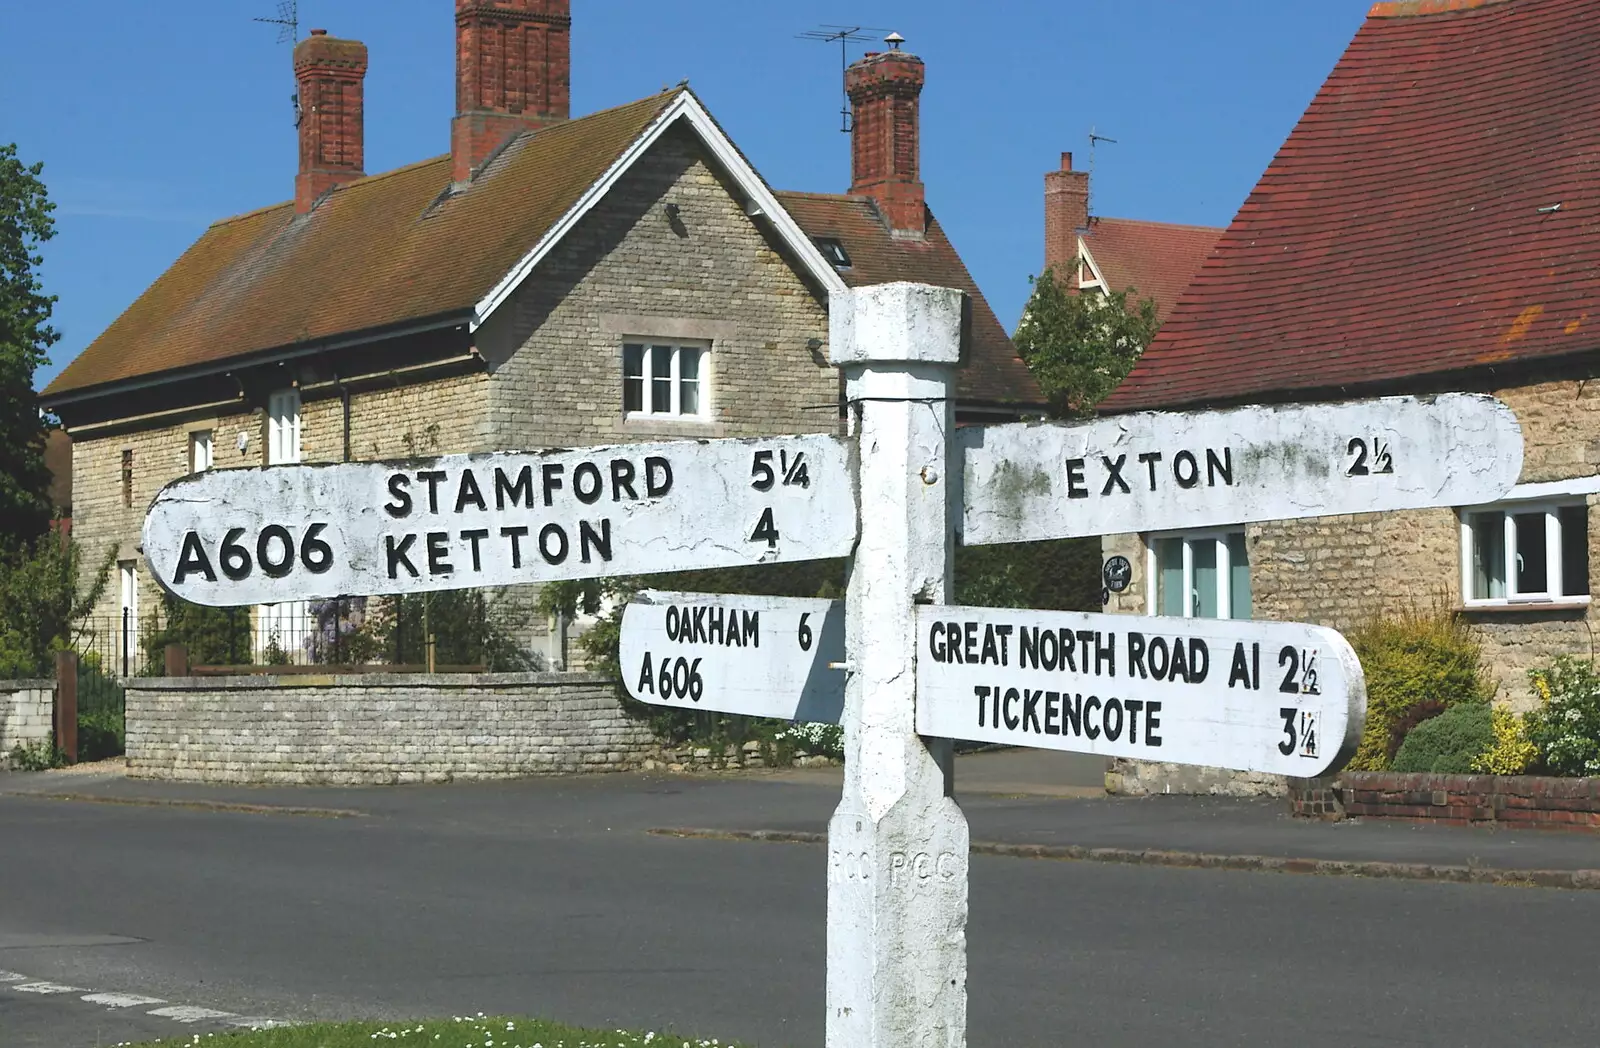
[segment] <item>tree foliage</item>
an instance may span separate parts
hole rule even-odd
[[[52,675],[54,652],[72,647],[87,616],[106,590],[117,551],[113,548],[91,574],[81,572],[82,548],[65,533],[54,529],[0,564],[0,679],[27,678]]]
[[[48,361],[47,350],[60,337],[48,323],[55,297],[43,294],[36,270],[43,263],[38,247],[54,235],[53,206],[39,177],[43,164],[24,165],[18,158],[15,144],[0,145],[0,547],[15,557],[23,546],[44,533],[50,521],[49,474],[44,461],[45,431],[33,385],[34,371]]]
[[[1156,303],[1150,298],[1137,299],[1137,289],[1131,288],[1106,295],[1073,292],[1059,284],[1049,269],[1042,276],[1030,279],[1034,290],[1013,338],[1021,358],[1030,368],[1058,418],[1080,418],[1092,415],[1096,407],[1127,375],[1160,328]]]

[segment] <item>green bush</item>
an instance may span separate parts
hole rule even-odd
[[[1562,655],[1551,667],[1531,671],[1530,678],[1541,705],[1525,716],[1528,737],[1539,752],[1541,769],[1553,775],[1568,776],[1600,775],[1600,677],[1589,662]]]
[[[191,665],[228,666],[247,665],[252,661],[251,650],[252,629],[250,608],[221,608],[198,605],[180,599],[169,593],[162,593],[162,610],[158,613],[156,626],[145,638],[146,663],[152,674],[164,672],[165,648],[170,644],[184,644],[187,648]]]
[[[56,748],[53,741],[42,741],[25,745],[18,743],[9,754],[11,769],[18,771],[42,771],[62,767],[66,764],[66,755]]]
[[[1490,704],[1462,701],[1439,714],[1419,723],[1408,732],[1391,764],[1391,770],[1398,772],[1425,772],[1449,774],[1470,774],[1477,758],[1493,748],[1495,741]]]
[[[1348,635],[1364,671],[1368,700],[1367,722],[1358,749],[1349,766],[1355,770],[1388,771],[1405,737],[1415,726],[1461,703],[1487,704],[1495,688],[1481,666],[1481,642],[1455,614],[1438,608],[1425,612],[1413,609],[1398,615],[1373,619]]]

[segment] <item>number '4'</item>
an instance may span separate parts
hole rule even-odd
[[[772,507],[767,507],[763,512],[749,540],[755,542],[765,541],[769,548],[775,548],[780,536],[775,524]]]

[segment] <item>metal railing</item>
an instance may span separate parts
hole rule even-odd
[[[164,673],[164,648],[173,642],[187,646],[191,663],[202,666],[283,667],[382,666],[436,672],[529,668],[540,659],[529,652],[531,637],[515,643],[511,631],[493,621],[488,602],[476,593],[463,596],[345,598],[206,612],[204,616],[163,614],[159,611],[123,609],[119,615],[90,617],[79,625],[75,646],[83,662],[110,677],[123,678]]]

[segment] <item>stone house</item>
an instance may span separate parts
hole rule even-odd
[[[1079,291],[1107,294],[1136,288],[1136,300],[1153,299],[1162,318],[1166,318],[1223,232],[1218,228],[1141,220],[1104,217],[1090,214],[1091,189],[1089,172],[1073,170],[1072,153],[1062,153],[1060,170],[1045,173],[1045,265],[1065,287]]]
[[[582,118],[569,116],[571,0],[456,0],[457,104],[448,154],[376,175],[363,172],[365,45],[314,30],[293,52],[301,118],[294,200],[218,221],[43,392],[73,440],[74,528],[93,563],[115,546],[119,572],[100,614],[146,618],[159,597],[137,549],[145,508],[160,486],[193,470],[663,439],[838,431],[840,377],[828,363],[828,298],[848,286],[904,279],[958,287],[969,293],[971,328],[959,410],[963,418],[1010,417],[1042,399],[1009,339],[927,205],[919,171],[922,59],[898,49],[868,56],[846,72],[855,118],[851,188],[844,194],[774,192],[686,85]],[[304,610],[280,605],[256,610],[258,629],[284,635],[290,650]],[[544,623],[529,622],[529,643],[543,643]]]
[[[1138,534],[1105,539],[1105,554],[1126,554],[1135,567],[1132,584],[1112,605],[1127,612],[1308,621],[1348,629],[1377,614],[1438,604],[1460,613],[1479,633],[1503,698],[1529,704],[1526,671],[1563,653],[1590,657],[1594,651],[1595,496],[1600,490],[1600,272],[1600,86],[1592,73],[1600,44],[1600,0],[1407,0],[1376,5],[1131,375],[1102,407],[1108,413],[1463,391],[1491,393],[1515,410],[1527,444],[1521,482],[1495,505],[1246,524],[1194,534]]]

